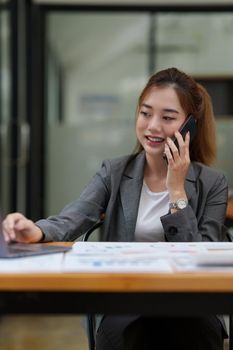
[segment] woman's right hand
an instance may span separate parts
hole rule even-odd
[[[20,213],[12,213],[7,215],[2,224],[4,237],[7,242],[12,241],[27,243],[34,243],[38,242],[42,239],[43,235],[43,234],[40,228],[34,224],[34,222],[28,219],[23,215]]]

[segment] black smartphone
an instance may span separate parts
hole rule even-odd
[[[186,119],[182,125],[181,126],[179,130],[184,140],[188,130],[190,133],[190,145],[192,141],[193,140],[196,133],[197,126],[196,125],[196,119],[190,114]],[[174,143],[179,150],[179,146],[178,141],[174,136],[173,141]],[[167,161],[166,155],[164,153],[163,158]]]
[[[188,130],[190,133],[190,145],[196,133],[197,126],[196,125],[196,119],[191,115],[190,114],[181,126],[179,130],[179,131],[183,137],[184,140]],[[174,138],[173,141],[178,149],[179,149],[178,139]]]

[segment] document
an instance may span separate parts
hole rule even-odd
[[[63,271],[96,272],[136,272],[164,272],[187,271],[203,271],[207,269],[216,269],[227,266],[233,269],[233,243],[217,242],[213,243],[198,242],[190,243],[152,242],[153,243],[144,242],[76,242],[72,250],[65,255],[63,267]]]
[[[155,251],[154,243],[103,242],[78,242],[74,244],[73,249],[65,255],[63,267],[63,271],[96,272],[118,272],[122,273],[152,272],[172,272],[172,268],[169,260],[165,258],[164,254],[160,251],[157,255]]]
[[[155,254],[158,256],[166,256],[176,254],[180,254],[186,253],[191,254],[195,254],[202,251],[206,251],[206,245],[202,243],[186,243],[154,242],[76,242],[72,248],[72,254],[75,253],[79,255],[109,255],[113,255],[124,254],[125,256],[129,255],[142,254]],[[233,250],[233,244],[232,247]]]
[[[18,258],[8,259],[0,259],[0,273],[26,273],[57,272],[62,272],[62,266],[64,257],[64,253],[53,254],[36,256]]]
[[[197,253],[192,256],[180,256],[176,258],[174,262],[176,266],[176,270],[183,271],[216,271],[233,272],[233,242],[200,242],[195,243],[197,248],[202,246],[202,250],[197,249]]]
[[[117,273],[138,273],[142,272],[151,273],[173,273],[177,271],[183,272],[216,271],[228,271],[233,272],[233,243],[212,243],[206,242],[183,243],[160,242],[76,242],[71,250],[65,253],[61,253],[12,259],[0,259],[0,273],[39,273],[43,272],[50,273],[60,272],[68,273],[66,272]]]

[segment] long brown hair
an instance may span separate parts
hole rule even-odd
[[[197,122],[197,132],[190,146],[190,157],[191,161],[197,161],[207,165],[214,163],[216,156],[216,146],[215,123],[211,98],[206,90],[202,85],[197,83],[193,78],[181,71],[175,68],[168,68],[153,75],[149,80],[139,98],[136,113],[138,117],[139,110],[147,94],[155,87],[172,87],[176,92],[182,107],[188,116],[188,115],[192,114]],[[134,151],[139,152],[144,150],[138,140]]]

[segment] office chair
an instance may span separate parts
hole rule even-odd
[[[88,341],[89,350],[95,350],[95,315],[89,314],[86,316],[87,324],[87,330],[86,328]],[[83,236],[82,241],[88,241],[88,240],[90,236],[96,229],[102,225],[103,221],[101,218],[100,220],[95,223],[95,225],[90,228]]]
[[[95,350],[95,315],[89,314],[86,316],[87,320],[87,330],[86,328],[87,333],[89,350]],[[229,316],[229,350],[233,350],[233,316],[231,313]],[[83,235],[82,241],[88,241],[88,240],[90,236],[96,229],[102,225],[103,222],[104,221],[100,220]],[[230,242],[233,242],[233,234],[229,229],[226,235],[226,240]]]

